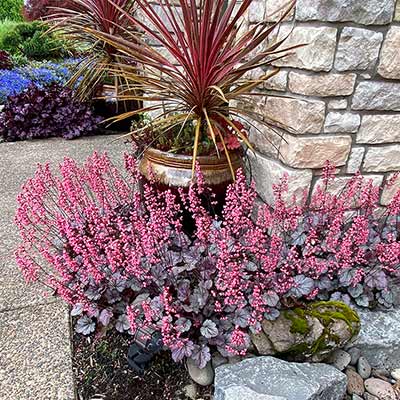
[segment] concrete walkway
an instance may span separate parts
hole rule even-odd
[[[95,150],[108,152],[115,161],[122,161],[123,150],[129,150],[129,146],[120,141],[112,143],[113,136],[100,136],[68,141],[60,139],[39,140],[28,142],[0,143],[0,400],[74,400],[74,385],[72,372],[70,323],[68,307],[56,298],[45,298],[41,295],[45,289],[38,284],[26,286],[15,262],[13,254],[19,237],[13,222],[16,204],[15,199],[23,182],[34,173],[37,163],[49,161],[57,165],[66,155],[82,161]]]

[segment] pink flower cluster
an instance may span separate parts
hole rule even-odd
[[[201,367],[210,360],[212,351],[217,350],[224,355],[244,355],[250,344],[250,333],[259,330],[263,319],[276,319],[283,308],[315,299],[336,299],[366,307],[374,306],[391,307],[393,302],[392,279],[397,276],[400,268],[400,194],[395,195],[390,205],[382,211],[378,205],[380,190],[357,173],[338,194],[330,192],[334,168],[328,163],[324,170],[323,183],[310,198],[285,200],[288,187],[286,176],[275,188],[275,203],[273,208],[266,204],[256,206],[257,193],[254,184],[248,184],[241,170],[235,182],[228,189],[222,215],[215,215],[206,207],[209,190],[205,185],[200,170],[188,192],[175,195],[169,191],[161,191],[153,184],[145,181],[137,171],[135,158],[125,156],[125,173],[119,171],[106,156],[95,154],[81,167],[68,158],[60,167],[61,176],[55,176],[47,165],[39,167],[35,176],[25,184],[18,198],[19,206],[16,219],[23,241],[16,253],[18,263],[27,281],[41,280],[72,306],[73,315],[80,316],[76,324],[76,331],[86,334],[114,327],[119,331],[135,332],[151,329],[161,332],[164,344],[177,362],[189,356]],[[188,233],[184,215],[192,216],[196,228]]]

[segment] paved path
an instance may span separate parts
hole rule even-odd
[[[95,150],[106,151],[116,160],[121,160],[123,151],[130,148],[121,141],[110,143],[115,137],[99,136],[69,141],[59,139],[39,140],[30,142],[0,143],[0,400],[74,400],[74,388],[71,357],[70,325],[68,309],[60,300],[53,298],[45,299],[42,295],[44,289],[39,284],[26,286],[14,261],[13,253],[19,238],[13,220],[16,206],[15,199],[23,182],[34,173],[37,163],[50,161],[56,165],[67,155],[82,161]]]

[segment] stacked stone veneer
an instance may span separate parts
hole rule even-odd
[[[283,24],[277,36],[290,35],[285,45],[308,44],[274,64],[281,67],[280,73],[263,86],[266,96],[260,97],[255,106],[266,119],[286,128],[280,131],[284,138],[277,137],[272,131],[262,126],[256,126],[251,129],[251,138],[257,150],[256,155],[250,154],[252,172],[261,195],[268,201],[272,201],[272,185],[286,172],[289,176],[291,192],[301,194],[306,187],[311,192],[320,178],[321,169],[327,159],[336,164],[338,175],[335,185],[338,189],[358,170],[378,183],[388,179],[396,170],[400,170],[400,1],[390,0],[298,0],[294,11]],[[247,19],[250,25],[265,19],[273,22],[288,0],[254,0]],[[395,191],[393,188],[382,193],[381,203],[386,205]]]

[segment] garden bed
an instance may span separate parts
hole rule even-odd
[[[96,340],[92,337],[85,337],[75,333],[73,339],[73,366],[78,398],[80,400],[102,399],[113,400],[156,400],[167,399],[172,400],[187,399],[184,388],[193,384],[183,364],[178,364],[172,361],[170,354],[163,353],[156,357],[150,368],[146,371],[143,377],[138,376],[128,365],[127,354],[132,337],[114,332],[110,332],[106,338]],[[212,398],[211,387],[198,389],[198,398],[207,400]]]

